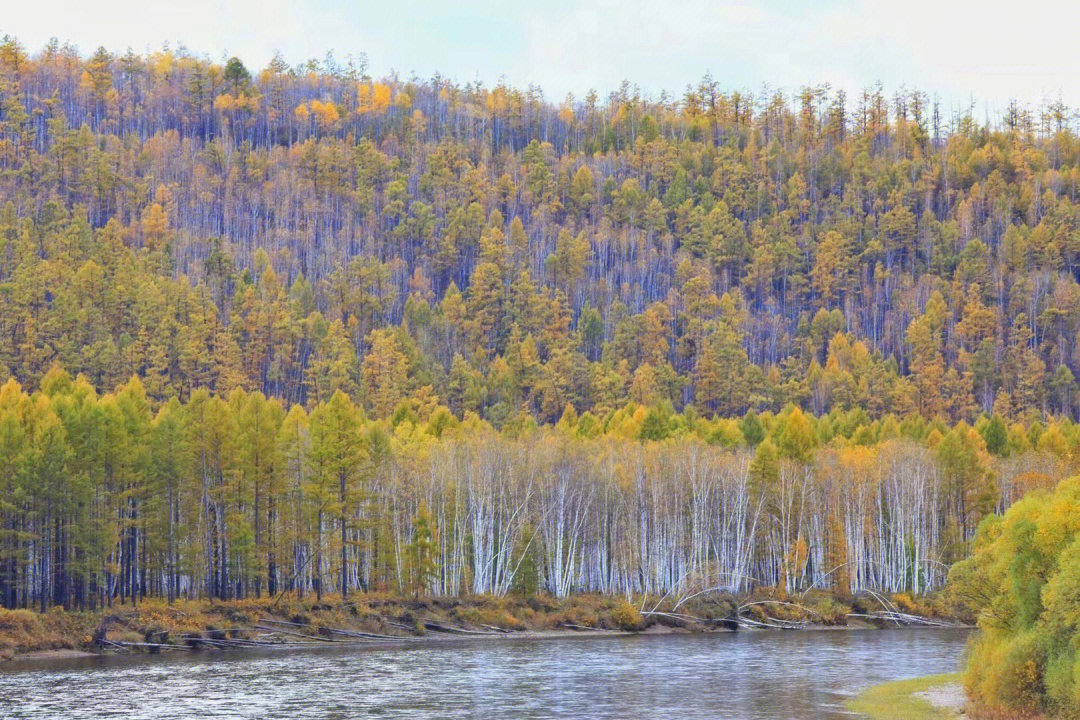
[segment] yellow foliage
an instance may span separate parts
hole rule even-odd
[[[228,112],[234,110],[237,106],[237,100],[230,93],[222,93],[215,98],[214,103],[214,108],[221,112]]]
[[[142,214],[142,227],[145,245],[151,249],[157,249],[163,241],[168,227],[168,219],[162,206],[158,203],[152,203]]]
[[[316,122],[320,128],[325,129],[332,126],[340,120],[340,114],[335,104],[331,102],[322,102],[318,100],[312,100],[309,104],[311,113],[315,116]]]
[[[617,603],[611,614],[612,619],[615,625],[619,629],[629,631],[639,631],[645,628],[645,621],[640,611],[628,602],[622,600]]]
[[[357,91],[357,98],[358,104],[357,111],[360,115],[371,113],[380,114],[386,112],[390,105],[392,93],[392,89],[389,85],[382,83],[365,83],[358,84]]]

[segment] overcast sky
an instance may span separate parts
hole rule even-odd
[[[1075,38],[1080,22],[1080,4],[1042,0],[965,2],[946,0],[825,0],[803,3],[762,0],[736,2],[685,0],[600,0],[515,3],[495,0],[382,0],[378,2],[255,0],[178,0],[162,3],[140,0],[10,2],[0,15],[0,33],[14,35],[34,53],[52,37],[75,43],[85,55],[101,44],[113,51],[159,49],[165,41],[214,58],[237,54],[253,71],[264,67],[277,49],[292,64],[334,50],[337,58],[366,52],[374,76],[394,70],[427,78],[437,72],[460,81],[481,80],[490,85],[504,79],[514,86],[540,85],[550,100],[595,89],[605,94],[627,78],[654,97],[664,90],[675,95],[708,72],[726,89],[758,89],[764,84],[787,90],[823,82],[852,91],[880,81],[890,93],[902,85],[938,95],[947,105],[962,105],[974,100],[978,113],[1000,111],[1012,97],[1031,105],[1058,99],[1080,108],[1080,59]]]

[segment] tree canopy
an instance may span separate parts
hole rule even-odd
[[[708,76],[679,97],[647,98],[628,84],[609,95],[547,101],[539,90],[366,75],[363,63],[309,62],[293,68],[278,59],[256,73],[234,57],[221,65],[179,49],[115,56],[101,48],[88,58],[56,42],[32,55],[9,36],[0,43],[0,373],[33,388],[55,363],[106,391],[138,374],[152,403],[203,388],[225,395],[236,386],[310,407],[342,389],[376,416],[392,411],[399,395],[436,397],[500,426],[523,415],[555,423],[567,405],[602,416],[632,401],[731,417],[795,404],[816,415],[861,407],[872,418],[913,414],[953,422],[993,413],[1010,422],[1077,413],[1080,307],[1077,189],[1080,178],[1080,142],[1062,105],[1010,109],[992,124],[979,124],[964,110],[947,117],[923,93],[872,88],[854,97],[812,86],[792,94],[729,92]]]

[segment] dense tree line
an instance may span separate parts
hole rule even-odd
[[[694,412],[630,404],[601,418],[567,409],[556,425],[540,426],[530,420],[499,431],[472,412],[461,418],[433,400],[402,399],[386,417],[372,419],[340,390],[308,409],[238,388],[223,396],[198,388],[185,400],[152,401],[138,377],[101,396],[87,380],[53,368],[31,394],[10,379],[0,389],[0,605],[91,607],[152,597],[235,598],[287,592],[342,595],[372,589],[447,595],[546,591],[560,597],[576,591],[682,596],[717,587],[739,593],[766,586],[792,593],[812,588],[922,592],[941,586],[949,564],[965,555],[975,527],[985,514],[1007,507],[1028,489],[1050,486],[1080,462],[1080,427],[1068,421],[1009,426],[998,416],[952,426],[919,418],[868,420],[864,413],[835,411],[817,419],[792,406],[778,415],[750,413],[738,420],[705,419]]]
[[[794,94],[725,92],[709,77],[677,98],[646,99],[628,84],[610,95],[547,101],[538,90],[366,75],[363,62],[327,59],[292,67],[278,59],[254,73],[235,58],[222,65],[177,49],[118,56],[99,50],[89,57],[54,42],[33,56],[9,37],[0,42],[0,371],[33,388],[56,362],[103,392],[138,374],[154,404],[175,396],[187,404],[199,387],[223,395],[237,387],[312,408],[342,389],[374,417],[386,416],[402,396],[436,397],[457,415],[471,411],[500,428],[529,416],[554,423],[568,405],[601,417],[632,402],[730,416],[797,405],[815,415],[861,407],[872,417],[919,415],[952,423],[993,412],[1010,421],[1076,415],[1079,370],[1080,148],[1071,111],[1057,103],[1034,111],[1013,106],[993,125],[980,125],[965,111],[946,117],[923,93],[870,90],[853,98],[821,86]]]

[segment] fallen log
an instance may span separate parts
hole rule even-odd
[[[310,624],[305,624],[271,618],[263,618],[258,621],[264,623],[269,623],[276,624],[287,625],[295,627],[310,627]]]
[[[936,620],[930,618],[898,612],[893,612],[878,611],[867,613],[849,613],[845,615],[848,617],[855,617],[868,619],[897,624],[918,625],[949,628],[952,627],[966,627],[963,625]]]
[[[401,636],[397,636],[336,628],[327,626],[317,626],[328,632],[360,639],[399,640],[408,639]],[[302,627],[311,628],[316,626],[306,625],[286,621],[271,619],[261,619],[260,623],[281,624],[296,627]],[[264,627],[261,629],[274,629]],[[319,638],[325,641],[326,638]]]
[[[472,630],[461,627],[448,626],[430,621],[424,621],[424,627],[431,630],[452,633],[475,635],[491,635],[496,633],[484,630]]]
[[[255,627],[263,630],[272,630],[279,633],[300,637],[311,640],[315,640],[328,643],[332,643],[339,642],[330,638],[326,638],[312,635],[308,635],[292,631],[279,629],[257,624]]]
[[[654,616],[667,617],[685,621],[696,622],[704,624],[707,620],[699,617],[681,613],[667,612],[652,610],[654,611],[643,611],[640,613],[644,616]]]
[[[110,641],[106,640],[105,643],[115,646],[127,648],[130,647],[138,647],[156,649],[167,649],[188,650],[189,648],[185,646],[161,643],[136,642],[118,641]]]
[[[496,626],[481,624],[481,626],[489,629],[495,632],[504,634],[508,634],[513,632],[513,630],[505,628],[501,628]]]
[[[739,615],[729,618],[739,627],[750,629],[757,628],[765,628],[786,630],[799,629],[803,629],[811,623],[805,621],[789,621],[776,618],[767,617],[763,620],[756,620]]]
[[[325,628],[327,631],[347,637],[365,640],[404,640],[415,639],[408,637],[374,633],[370,633],[358,631],[352,631],[333,628]]]

